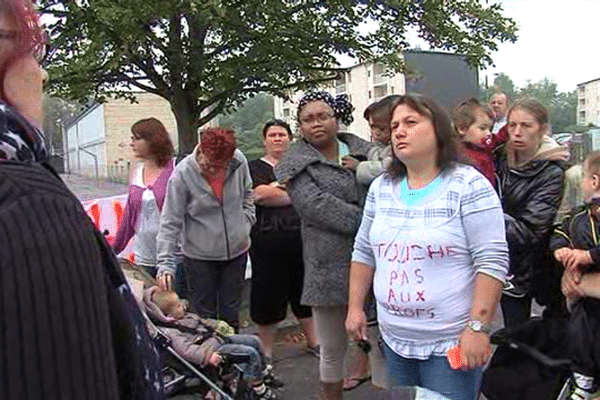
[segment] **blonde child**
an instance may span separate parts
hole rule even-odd
[[[473,98],[463,102],[453,110],[453,121],[455,128],[463,143],[465,151],[468,156],[472,161],[474,166],[496,187],[495,176],[495,170],[492,152],[494,148],[506,141],[508,137],[506,128],[502,128],[496,135],[491,134],[494,114],[488,106],[480,103],[477,99]]]
[[[575,382],[570,399],[584,400],[591,398],[594,388],[594,378],[600,374],[600,294],[600,231],[598,227],[600,220],[600,150],[589,154],[584,162],[582,188],[585,203],[581,206],[573,208],[555,231],[551,239],[550,246],[556,260],[564,266],[561,287],[563,293],[566,297],[571,314],[569,325],[569,340]]]
[[[207,319],[202,319],[192,312],[186,312],[184,304],[174,291],[164,291],[154,288],[147,297],[146,303],[155,304],[166,318],[166,323],[162,324],[162,330],[171,340],[171,344],[175,351],[187,360],[203,367],[207,365],[219,366],[223,360],[223,356],[246,357],[249,361],[239,364],[243,370],[243,377],[252,387],[258,399],[276,399],[276,395],[269,386],[273,387],[283,385],[280,381],[272,375],[271,371],[265,369],[266,366],[261,342],[256,336],[250,335],[233,334],[233,329],[223,322]]]

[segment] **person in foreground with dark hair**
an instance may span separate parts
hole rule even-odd
[[[183,263],[189,290],[189,299],[196,312],[203,318],[222,319],[229,323],[237,332],[239,328],[239,312],[248,250],[250,246],[250,230],[255,221],[255,209],[252,198],[252,183],[246,158],[237,148],[233,130],[221,128],[208,128],[201,133],[201,141],[192,152],[178,164],[172,177],[169,181],[157,239],[158,257],[158,281],[163,289],[170,290],[172,286],[180,240],[184,257]]]
[[[47,38],[41,28],[32,3],[28,0],[5,0],[0,3],[0,157],[0,306],[3,315],[0,331],[0,398],[26,400],[52,399],[69,400],[158,400],[164,398],[157,353],[151,343],[139,309],[114,256],[103,236],[95,227],[79,202],[48,164],[43,135],[39,128],[42,124],[42,91],[46,73],[40,66],[47,54]]]
[[[251,232],[252,245],[250,249],[250,255],[252,266],[252,282],[250,308],[251,319],[258,325],[258,333],[264,345],[267,364],[272,366],[273,347],[278,323],[285,319],[289,302],[292,311],[298,320],[306,338],[308,350],[318,354],[317,342],[311,308],[300,304],[304,274],[304,266],[302,256],[302,241],[300,235],[300,220],[284,187],[276,181],[274,169],[286,152],[292,139],[291,129],[287,123],[281,120],[273,120],[266,123],[263,129],[265,152],[264,157],[249,162],[250,173],[253,181],[253,197],[255,202],[257,221]]]
[[[167,183],[174,169],[174,148],[164,125],[154,117],[137,121],[131,128],[132,134],[131,148],[135,157],[142,161],[132,170],[126,206],[113,247],[117,255],[125,248],[132,237],[136,236],[134,249],[135,263],[148,271],[152,276],[156,277],[157,254],[156,245],[160,216],[166,193]]]
[[[477,400],[482,369],[491,354],[489,335],[490,325],[500,296],[508,265],[508,254],[504,231],[504,220],[499,200],[489,181],[474,168],[460,163],[458,146],[449,115],[433,99],[418,95],[404,95],[393,101],[391,122],[393,158],[389,170],[373,182],[368,193],[361,224],[355,242],[350,275],[349,305],[346,326],[354,340],[367,340],[367,322],[363,306],[369,287],[373,287],[377,303],[378,319],[388,366],[391,387],[419,386],[439,393],[452,400]],[[460,369],[452,369],[446,354],[457,346],[461,361]]]

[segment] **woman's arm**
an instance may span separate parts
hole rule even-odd
[[[488,326],[494,317],[496,308],[500,298],[504,280],[508,269],[508,249],[504,231],[504,218],[500,202],[489,181],[482,176],[478,174],[471,178],[461,197],[461,216],[464,232],[476,274],[470,318]],[[484,365],[490,355],[488,334],[481,332],[477,332],[467,327],[461,336],[461,354],[466,369]]]
[[[133,214],[131,201],[132,197],[130,188],[127,199],[124,212],[118,227],[118,230],[116,235],[115,240],[112,246],[116,254],[121,253],[125,248],[131,239],[134,235],[133,218]]]
[[[159,230],[157,236],[157,255],[158,271],[159,275],[166,273],[174,275],[176,267],[175,253],[177,251],[184,220],[189,193],[187,187],[177,170],[168,183],[162,213],[161,211]]]
[[[261,206],[268,207],[281,207],[286,206],[291,204],[291,200],[286,191],[278,186],[279,185],[276,181],[272,184],[265,184],[259,185],[253,189],[253,196],[255,203]]]
[[[372,249],[369,233],[375,216],[376,204],[376,200],[379,184],[374,184],[370,188],[366,198],[363,215],[359,229],[355,238],[354,249],[350,271],[349,294],[349,304],[348,313],[346,321],[346,329],[355,340],[366,339],[366,317],[363,306],[368,292],[372,286],[374,273],[375,259]]]
[[[585,296],[600,299],[600,272],[594,272],[590,273],[587,273],[582,276],[579,286],[585,295]]]
[[[367,339],[367,334],[366,330],[367,324],[366,316],[364,310],[364,302],[370,287],[372,286],[374,271],[373,267],[362,263],[352,261],[350,271],[349,294],[349,301],[348,312],[346,322],[346,328],[352,338],[356,340]]]

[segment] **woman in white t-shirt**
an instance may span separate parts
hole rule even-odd
[[[127,201],[122,219],[113,246],[116,253],[120,253],[127,245],[131,238],[135,235],[134,249],[135,263],[144,268],[154,277],[156,276],[157,256],[157,236],[159,225],[160,215],[164,201],[168,181],[174,170],[174,148],[164,125],[157,118],[148,118],[137,121],[132,127],[131,148],[135,157],[141,161],[132,169]]]
[[[489,327],[499,300],[508,265],[508,257],[502,209],[498,198],[489,181],[472,167],[461,163],[455,133],[448,115],[433,99],[419,95],[402,95],[393,102],[391,120],[393,159],[389,170],[372,183],[366,201],[361,226],[355,240],[350,277],[349,307],[346,328],[355,340],[366,339],[366,319],[363,310],[365,296],[372,283],[377,303],[378,317],[392,386],[419,386],[439,393],[452,400],[472,400],[477,398],[482,367],[490,356]],[[455,371],[450,367],[446,353],[459,344],[462,368]]]

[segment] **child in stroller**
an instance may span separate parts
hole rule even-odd
[[[282,386],[281,381],[274,377],[271,370],[265,369],[265,361],[261,343],[258,338],[252,335],[245,335],[233,334],[233,330],[222,321],[202,319],[193,313],[185,311],[184,303],[180,300],[176,293],[171,291],[164,291],[158,287],[151,287],[144,292],[144,302],[148,311],[154,318],[164,334],[168,336],[175,351],[185,359],[202,367],[210,365],[217,367],[222,361],[224,356],[235,358],[243,355],[248,361],[240,364],[243,371],[243,377],[252,387],[257,399],[277,399],[276,395],[271,388]]]
[[[585,201],[585,205],[574,208],[555,230],[549,245],[555,257],[565,268],[562,278],[562,291],[567,299],[567,305],[571,313],[568,328],[569,354],[572,361],[574,387],[571,399],[590,399],[594,386],[594,380],[600,376],[600,232],[598,225],[600,218],[600,150],[589,154],[583,164],[584,173],[582,188]]]

